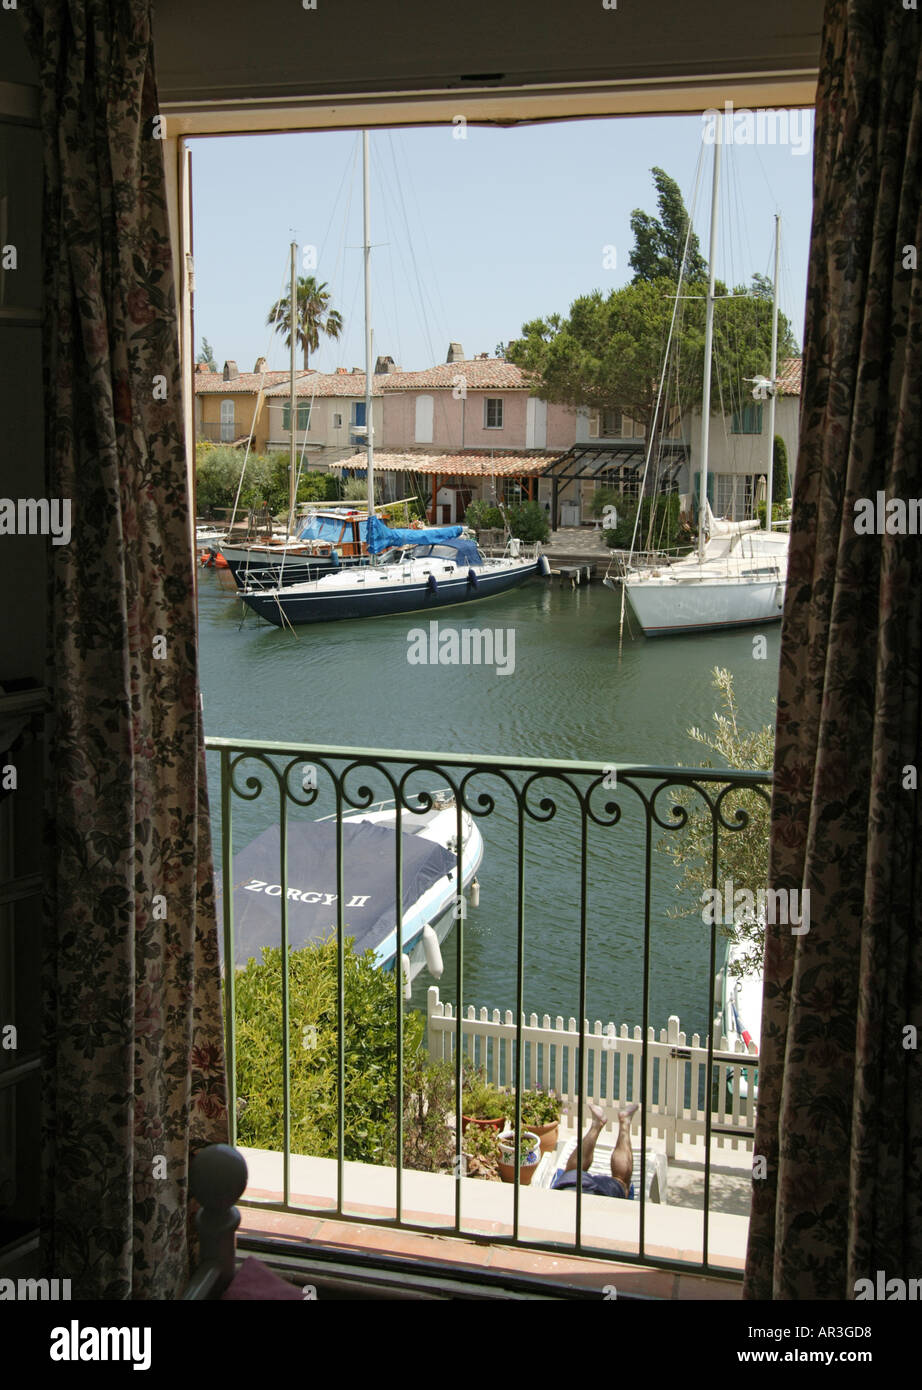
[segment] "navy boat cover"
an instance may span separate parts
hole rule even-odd
[[[343,822],[344,935],[353,937],[357,952],[376,947],[395,929],[396,830],[379,822]],[[288,821],[288,922],[290,947],[296,949],[335,933],[337,914],[336,822],[330,821]],[[260,960],[263,946],[281,946],[279,826],[272,826],[233,858],[233,898],[235,961],[242,968],[251,957]],[[403,905],[404,915],[430,887],[456,867],[456,856],[436,842],[403,832]],[[220,938],[222,915],[222,885],[218,882],[216,896]]]

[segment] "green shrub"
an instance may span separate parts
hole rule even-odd
[[[615,489],[603,486],[594,492],[590,506],[591,514],[595,517],[601,517],[607,506],[614,506],[620,516],[622,509],[626,504],[625,498]],[[633,506],[636,512],[636,504],[628,504]]]
[[[316,502],[337,501],[341,500],[342,484],[338,476],[332,474],[313,472],[303,473],[299,484],[297,498],[298,502]]]
[[[487,529],[503,529],[505,523],[501,512],[499,508],[483,499],[475,499],[469,504],[464,517],[464,525],[476,531]]]
[[[418,1052],[405,1064],[404,1123],[403,1163],[406,1168],[434,1172],[452,1170],[456,1151],[455,1131],[447,1122],[447,1116],[454,1110],[454,1065],[449,1061],[429,1062],[423,1052]]]
[[[366,479],[351,478],[344,481],[342,494],[343,500],[352,501],[367,501],[368,488]]]
[[[528,501],[523,503],[515,504],[507,508],[508,523],[511,535],[518,538],[525,543],[544,542],[548,537],[550,530],[546,512],[537,501]]]
[[[773,499],[778,499],[783,502],[788,497],[789,489],[789,476],[786,446],[781,436],[775,435],[773,441],[772,472],[772,479]]]
[[[462,1111],[465,1116],[480,1119],[496,1119],[505,1118],[510,1112],[510,1093],[501,1091],[488,1081],[483,1067],[474,1067],[466,1060],[463,1072]]]
[[[789,501],[777,502],[773,500],[772,509],[772,513],[773,521],[788,519],[791,515],[791,506]],[[767,503],[764,501],[757,503],[756,514],[761,525],[764,529],[765,524]]]
[[[397,1092],[395,988],[394,975],[375,968],[373,951],[358,955],[348,943],[344,953],[345,1086],[344,1141],[346,1158],[375,1163],[394,1163],[396,1143],[395,1099]],[[337,955],[335,937],[290,953],[289,979],[291,1151],[321,1157],[337,1156]],[[252,961],[236,976],[237,1086],[242,1112],[237,1130],[242,1145],[278,1151],[283,1145],[282,1054],[282,977],[280,948],[266,948],[261,962]],[[412,1078],[424,1035],[424,1020],[418,1012],[406,1013],[404,1024],[405,1062]]]
[[[555,1093],[539,1089],[522,1091],[522,1119],[524,1124],[529,1125],[536,1124],[540,1125],[549,1124],[559,1120],[561,1112],[560,1100]]]
[[[498,1137],[498,1131],[492,1127],[468,1125],[462,1138],[462,1152],[468,1156],[468,1175],[492,1179],[499,1179],[498,1165],[502,1158]]]
[[[687,531],[680,520],[680,500],[678,494],[662,494],[654,498],[645,498],[642,504],[641,519],[636,540],[636,550],[647,550],[647,540],[650,524],[650,515],[655,503],[652,542],[652,549],[670,549],[678,547],[689,539]],[[637,509],[637,500],[621,498],[614,501],[618,515],[617,526],[603,531],[603,541],[608,549],[627,549],[631,546]]]
[[[196,502],[199,510],[213,507],[228,508],[233,506],[243,463],[243,453],[227,445],[212,445],[200,441],[196,446]]]

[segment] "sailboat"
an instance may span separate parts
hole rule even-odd
[[[245,605],[276,626],[351,618],[363,618],[421,611],[490,598],[539,575],[549,575],[549,563],[537,544],[527,552],[518,539],[510,539],[503,557],[487,559],[479,549],[473,532],[460,526],[398,529],[385,526],[376,513],[374,493],[374,460],[372,394],[372,352],[370,300],[369,160],[367,131],[363,133],[364,296],[365,308],[365,398],[367,478],[366,544],[371,563],[336,569],[315,579],[267,588],[245,587],[240,593]]]
[[[763,532],[757,520],[737,522],[715,518],[707,501],[707,484],[718,196],[722,131],[715,131],[703,390],[697,551],[680,560],[641,570],[628,568],[623,579],[623,593],[646,637],[725,629],[777,621],[782,617],[787,573],[788,533],[772,530],[772,460],[777,362],[777,306],[780,228],[776,216],[771,366],[771,379],[752,393],[770,387],[769,407],[766,526]]]
[[[225,544],[220,547],[220,553],[238,588],[273,588],[314,579],[337,568],[364,562],[367,555],[365,540],[367,518],[363,508],[360,512],[352,503],[315,505],[301,521],[295,534],[281,542],[232,547]]]

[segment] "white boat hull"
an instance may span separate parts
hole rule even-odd
[[[654,636],[697,632],[759,624],[781,620],[784,603],[785,580],[775,575],[762,579],[700,578],[687,580],[636,578],[628,577],[623,581],[628,601],[645,635]]]

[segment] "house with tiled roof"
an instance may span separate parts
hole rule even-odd
[[[416,372],[390,371],[383,379],[383,434],[377,437],[376,464],[402,496],[413,474],[415,491],[425,494],[429,518],[441,525],[458,522],[473,499],[513,501],[540,497],[538,480],[551,459],[573,440],[577,412],[569,407],[547,403],[532,395],[533,377],[515,364],[486,354],[466,359],[459,344],[451,344],[445,362]]]
[[[753,515],[755,506],[762,497],[763,480],[767,475],[771,450],[768,432],[769,401],[753,398],[748,384],[740,408],[729,412],[723,419],[713,416],[709,433],[708,466],[708,497],[714,514],[739,519]],[[776,378],[774,435],[783,439],[786,448],[790,490],[793,484],[798,453],[802,360],[797,356],[779,361]],[[701,411],[689,414],[683,421],[683,431],[688,441],[690,453],[689,469],[691,478],[700,470],[700,439]]]
[[[365,374],[363,369],[342,367],[331,373],[308,372],[300,374],[296,383],[295,444],[300,459],[303,451],[305,468],[329,468],[352,456],[365,442],[366,411]],[[266,392],[267,430],[267,446],[269,451],[290,449],[291,425],[290,385],[287,376],[284,381]],[[380,441],[383,428],[383,384],[387,377],[387,372],[377,371],[373,376],[372,393],[372,412],[375,441]],[[377,366],[383,366],[392,359],[379,358]]]
[[[226,360],[222,371],[210,371],[205,363],[196,363],[194,379],[194,418],[196,439],[228,444],[245,444],[253,428],[253,450],[259,454],[266,451],[268,436],[268,419],[265,406],[265,391],[290,378],[288,372],[267,370],[265,358],[258,358],[253,372],[239,372],[236,361]]]

